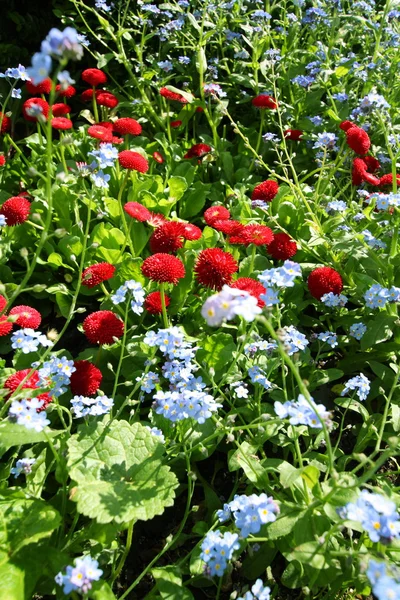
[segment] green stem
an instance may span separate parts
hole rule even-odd
[[[169,324],[169,320],[167,315],[165,297],[165,292],[164,287],[165,289],[165,283],[160,283],[160,294],[162,310],[163,323],[165,328],[168,329],[170,325]]]
[[[129,229],[126,221],[124,209],[122,203],[122,198],[123,192],[125,188],[129,178],[130,172],[131,171],[127,170],[124,177],[123,181],[120,187],[117,200],[119,206],[121,219],[123,224],[123,226],[125,233],[125,239],[121,249],[121,254],[124,250],[126,244],[128,244],[133,258],[135,256],[135,252],[131,238],[130,233],[130,227]]]
[[[111,580],[111,586],[120,574],[123,568],[130,551],[132,543],[133,531],[135,520],[132,520],[128,525],[126,545],[117,568]]]

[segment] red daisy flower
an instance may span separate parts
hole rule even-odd
[[[393,176],[390,172],[390,174],[386,174],[384,175],[380,178],[379,187],[393,186]],[[397,185],[399,186],[400,184],[400,176],[398,173],[396,176]]]
[[[192,146],[184,156],[185,159],[198,158],[200,158],[204,156],[208,153],[212,151],[212,149],[209,145],[201,143]]]
[[[20,388],[20,390],[29,389],[36,389],[41,386],[39,386],[39,376],[38,371],[34,370],[29,377],[25,381],[24,380],[32,370],[30,369],[25,369],[19,371],[8,377],[4,384],[4,387],[10,390],[10,394],[16,390],[20,385],[24,381]],[[53,398],[49,395],[50,394],[46,392],[36,396],[38,400],[42,400],[44,402],[43,406],[36,412],[40,412],[46,409],[47,405],[51,402]]]
[[[184,224],[176,221],[168,221],[159,226],[152,234],[149,241],[151,253],[176,253],[178,249],[182,248],[184,243]]]
[[[125,118],[121,118],[113,123],[113,130],[121,135],[126,135],[128,134],[136,136],[140,135],[142,131],[142,126],[136,120],[132,118],[127,117]]]
[[[3,312],[7,304],[7,300],[4,296],[0,295],[0,315]]]
[[[182,121],[180,120],[170,121],[170,126],[173,128],[178,128],[182,125]]]
[[[187,104],[187,100],[180,94],[171,91],[164,87],[160,89],[160,95],[169,100],[172,100],[177,101],[183,104]]]
[[[0,154],[0,167],[2,167],[6,164],[6,160],[4,155],[2,154]]]
[[[370,139],[366,131],[356,126],[353,126],[346,131],[346,140],[348,145],[352,150],[358,154],[363,155],[367,154],[369,150],[371,144]]]
[[[362,158],[367,167],[367,170],[369,173],[373,173],[379,170],[381,165],[380,164],[378,160],[374,157],[370,156],[366,156]]]
[[[18,316],[17,320],[14,322],[18,325],[23,328],[27,328],[36,329],[40,326],[42,318],[40,313],[35,309],[31,307],[24,305],[20,305],[12,308],[9,314],[12,315]]]
[[[124,205],[124,210],[128,215],[137,220],[141,222],[148,221],[151,217],[151,212],[145,207],[141,204],[137,202],[129,202]]]
[[[71,392],[75,395],[92,396],[98,391],[103,377],[101,371],[92,363],[86,360],[74,361],[74,366],[76,370],[71,375],[70,380]]]
[[[287,234],[282,232],[280,233],[275,233],[273,241],[267,245],[267,251],[272,257],[277,260],[285,260],[289,259],[295,255],[297,251],[297,247],[296,242]]]
[[[162,155],[158,152],[154,152],[152,156],[155,161],[160,164],[164,163],[164,159]]]
[[[224,284],[230,284],[232,280],[232,274],[238,271],[238,264],[231,253],[222,250],[218,248],[208,248],[199,253],[194,269],[197,281],[202,285],[213,289],[220,290]]]
[[[351,128],[356,126],[355,124],[348,120],[344,120],[346,121],[342,121],[339,126],[340,129],[346,132]]]
[[[266,94],[261,94],[256,96],[256,97],[252,99],[252,105],[260,109],[270,109],[272,110],[277,108],[277,103],[275,99],[271,96]]]
[[[107,78],[106,74],[102,71],[96,68],[90,68],[83,71],[81,77],[83,81],[94,87],[105,84],[107,82]]]
[[[114,126],[115,125],[111,122],[107,121],[105,122],[99,122],[97,125],[105,128],[111,132],[113,132]]]
[[[266,291],[263,285],[258,281],[251,278],[243,277],[238,279],[230,285],[230,287],[244,291],[248,292],[257,299],[257,303],[260,308],[265,307],[265,302],[260,299],[260,295],[265,293]]]
[[[229,210],[222,206],[212,206],[205,211],[203,216],[205,220],[208,225],[213,226],[213,223],[218,220],[226,220],[230,218],[230,214]]]
[[[81,100],[84,102],[90,102],[92,99],[94,92],[92,88],[85,90],[81,94]]]
[[[253,244],[257,246],[266,245],[272,242],[274,238],[273,232],[268,226],[254,224],[250,224],[245,226],[235,235],[229,238],[229,242],[233,244],[238,244],[247,246]]]
[[[289,129],[284,131],[284,137],[291,140],[296,141],[300,140],[300,139],[303,135],[303,131],[301,130],[293,129]]]
[[[70,98],[76,95],[76,88],[70,85],[65,89],[63,89],[61,85],[57,83],[56,87],[56,91],[59,95],[60,96],[66,98]]]
[[[104,142],[111,142],[113,137],[111,131],[107,128],[101,125],[99,125],[95,124],[90,126],[87,131],[90,136],[96,139],[98,139]]]
[[[271,202],[275,197],[279,191],[279,187],[277,182],[273,180],[266,180],[255,187],[252,193],[251,200],[262,200],[266,202]]]
[[[83,328],[86,336],[90,343],[96,344],[114,344],[114,338],[121,338],[124,331],[124,323],[116,314],[111,311],[105,310],[100,310],[87,316],[83,322]]]
[[[9,318],[5,315],[4,315],[0,317],[0,337],[7,335],[11,332],[13,325],[12,323],[7,320]]]
[[[119,153],[118,158],[120,165],[124,168],[137,171],[141,173],[146,173],[149,168],[149,164],[146,158],[140,153],[128,150],[125,150]]]
[[[331,292],[334,294],[338,295],[342,292],[343,286],[342,276],[334,269],[330,267],[320,267],[313,270],[308,277],[308,288],[312,296],[317,299],[320,300],[323,295]]]
[[[200,228],[192,224],[188,223],[189,224],[184,224],[184,226],[183,237],[187,240],[196,240],[201,238],[202,234],[202,232]]]
[[[21,196],[15,196],[17,197],[12,197],[5,201],[0,210],[0,214],[6,217],[6,221],[8,226],[12,226],[24,223],[28,219],[30,212],[30,202],[25,198]]]
[[[30,95],[34,96],[42,94],[50,94],[52,87],[52,79],[48,78],[36,85],[30,81],[26,81],[25,86],[27,91]]]
[[[71,120],[65,117],[56,117],[51,120],[51,124],[54,129],[59,130],[68,130],[72,128],[73,124]]]
[[[380,179],[372,174],[368,172],[368,163],[364,160],[369,157],[364,158],[357,158],[353,160],[352,175],[352,181],[353,185],[359,185],[364,181],[376,186],[380,184]]]
[[[0,111],[0,124],[1,122],[0,129],[0,134],[4,134],[11,130],[11,119],[5,115],[5,114]]]
[[[185,269],[181,260],[173,255],[162,253],[157,253],[145,259],[141,268],[143,275],[154,281],[161,283],[170,283],[177,285],[179,279],[183,278],[185,275]]]
[[[66,115],[70,113],[71,112],[71,108],[67,105],[63,103],[56,103],[51,107],[52,111],[53,117],[61,117]]]
[[[114,266],[106,262],[102,262],[88,267],[82,272],[82,285],[83,285],[89,288],[92,288],[113,277],[116,269]]]
[[[148,224],[149,224],[154,227],[158,227],[164,223],[167,222],[164,216],[160,213],[156,213],[150,212],[150,216],[147,220]]]
[[[217,220],[213,222],[212,227],[218,231],[230,236],[239,235],[242,230],[243,230],[244,226],[243,224],[235,220],[225,219],[227,220]]]
[[[161,293],[156,291],[149,294],[145,299],[144,304],[144,308],[151,314],[161,314],[162,312]],[[168,307],[170,303],[170,298],[164,294],[165,300],[165,306]]]
[[[22,109],[23,115],[26,120],[33,122],[37,122],[37,117],[29,115],[29,109],[36,109],[38,106],[40,111],[41,108],[41,114],[47,119],[49,113],[50,107],[48,103],[44,100],[40,98],[30,98],[23,103]]]
[[[104,106],[111,109],[116,107],[119,103],[119,102],[115,95],[111,93],[106,91],[103,91],[99,93],[96,93],[96,101],[98,105],[103,106]]]

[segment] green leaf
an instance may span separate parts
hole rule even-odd
[[[183,91],[175,87],[170,85],[166,85],[165,87],[170,91],[180,94],[182,97],[186,99],[188,103],[192,103],[195,99],[195,97],[189,92]]]
[[[55,296],[56,298],[56,302],[59,310],[62,316],[66,319],[68,318],[71,306],[72,299],[71,302],[66,295],[62,293],[58,292],[57,292]]]
[[[198,214],[203,208],[205,204],[209,190],[209,185],[204,184],[200,182],[196,182],[194,185],[185,196],[183,206],[181,210],[180,215],[183,219],[188,219]]]
[[[211,367],[217,370],[221,369],[233,361],[233,353],[236,348],[231,335],[223,333],[217,333],[207,337],[204,341],[203,348],[199,351],[198,355],[207,363],[208,367]]]
[[[246,578],[250,580],[254,580],[264,574],[268,566],[270,566],[278,551],[276,547],[271,545],[269,542],[264,542],[256,552],[252,551],[252,547],[250,546],[248,553],[242,564],[241,571]]]
[[[51,532],[59,526],[61,518],[57,510],[42,500],[25,498],[25,494],[8,490],[4,492],[0,502],[0,572],[0,600],[31,600],[36,582],[42,574],[46,558],[47,547],[42,545],[42,540],[50,536]]]
[[[176,476],[162,462],[164,447],[145,427],[138,423],[131,425],[124,421],[117,421],[107,425],[97,422],[88,427],[82,426],[77,434],[72,436],[68,443],[69,452],[68,461],[70,477],[78,484],[71,492],[71,500],[77,503],[77,511],[102,523],[107,523],[114,520],[118,523],[125,523],[134,520],[148,520],[164,512],[165,507],[172,505],[175,495],[174,491],[178,484]]]
[[[387,340],[392,337],[395,326],[395,321],[397,321],[397,316],[391,315],[386,315],[379,313],[374,320],[367,323],[367,330],[360,342],[361,350],[369,349],[375,345]]]
[[[187,184],[186,180],[182,177],[178,176],[172,176],[168,181],[169,194],[168,203],[175,203],[182,197],[185,192],[187,188]]]
[[[46,434],[43,432],[37,432],[33,430],[30,430],[23,426],[7,421],[3,421],[0,425],[0,448],[7,449],[14,446],[29,444],[34,444],[40,442],[46,442],[48,437],[52,438],[63,432],[60,431],[53,431],[49,429],[46,429]]]
[[[207,69],[207,63],[205,51],[203,47],[201,47],[198,51],[196,59],[196,68],[199,73],[201,72],[205,73]]]
[[[111,587],[105,581],[93,582],[92,586],[93,585],[92,589],[89,593],[89,597],[95,600],[116,600],[116,597],[112,591]]]
[[[191,592],[182,585],[182,579],[178,568],[171,566],[163,568],[158,568],[152,569],[152,574],[156,581],[156,590],[160,592],[160,597],[164,600],[193,600],[194,598]]]
[[[341,78],[345,76],[349,71],[349,69],[343,66],[340,66],[335,69],[335,75],[339,78]]]

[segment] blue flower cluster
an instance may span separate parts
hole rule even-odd
[[[146,429],[148,429],[152,435],[156,436],[159,442],[161,443],[165,443],[165,438],[162,431],[159,429],[155,427],[152,427],[146,426]]]
[[[79,418],[89,416],[100,416],[109,413],[114,404],[114,400],[104,395],[91,398],[79,395],[75,395],[71,400],[71,411],[75,416],[75,418]]]
[[[233,516],[235,525],[240,531],[241,537],[246,538],[251,534],[258,533],[263,525],[276,520],[276,515],[280,512],[279,507],[272,497],[268,497],[264,492],[259,495],[253,494],[248,496],[244,495],[235,495],[233,500],[229,503],[224,504],[223,509],[217,511],[217,516],[220,522],[225,522]]]
[[[298,400],[287,401],[283,403],[276,401],[274,404],[274,409],[277,416],[283,419],[289,418],[289,423],[292,425],[304,425],[321,430],[323,422],[329,428],[331,425],[331,416],[323,404],[316,404],[311,396],[310,399],[311,403],[309,403],[303,395],[299,393]]]
[[[328,307],[330,308],[339,307],[344,307],[349,299],[344,295],[340,294],[339,295],[332,293],[334,292],[330,292],[326,294],[325,294],[321,297],[321,301]]]
[[[162,368],[162,374],[169,384],[169,391],[158,390],[153,396],[153,410],[157,413],[174,422],[188,418],[192,418],[201,424],[222,406],[210,395],[204,391],[205,385],[201,377],[196,377],[195,373],[199,367],[190,360],[195,356],[197,348],[184,339],[184,333],[177,327],[147,332],[143,342],[152,347],[158,347],[167,359]],[[147,389],[154,389],[157,375],[152,373],[145,383]]]
[[[216,575],[220,577],[223,575],[227,567],[227,561],[231,559],[235,550],[239,550],[240,546],[238,540],[238,534],[233,534],[229,532],[222,533],[218,530],[213,531],[209,531],[202,542],[200,558],[206,563],[205,568],[206,575],[212,576]]]
[[[140,388],[142,392],[149,393],[154,390],[157,383],[159,383],[159,376],[155,372],[149,371],[141,376],[136,378],[136,381],[141,382],[141,388]]]
[[[53,356],[51,359],[43,363],[42,367],[38,371],[39,379],[39,383],[38,387],[43,387],[51,389],[51,395],[58,397],[67,391],[66,386],[70,385],[70,378],[72,374],[76,369],[72,360],[69,360],[65,357],[57,357]],[[31,367],[36,367],[41,363],[33,363]]]
[[[350,502],[344,506],[337,509],[338,514],[342,519],[359,522],[368,534],[371,541],[387,543],[400,536],[400,523],[399,519],[400,515],[397,511],[395,503],[381,494],[373,493],[367,490],[363,490],[355,503]]]
[[[67,566],[65,575],[60,572],[55,576],[55,581],[58,585],[63,586],[63,593],[68,596],[72,592],[78,592],[82,594],[87,594],[92,587],[92,581],[98,581],[103,573],[103,571],[98,568],[98,562],[89,556],[83,556],[85,557],[75,559],[75,566]]]
[[[270,600],[270,593],[271,591],[269,587],[263,585],[262,579],[257,579],[253,586],[251,587],[251,591],[246,592],[243,597],[238,598],[238,600]]]
[[[129,298],[131,298],[131,306],[133,313],[140,314],[144,311],[143,307],[145,296],[145,292],[141,284],[134,280],[127,280],[124,284],[117,289],[115,293],[111,296],[111,300],[114,305],[116,305],[126,301],[126,294],[129,293]]]
[[[376,238],[370,231],[366,229],[361,232],[366,243],[366,244],[372,248],[377,248],[375,249],[381,248],[383,249],[387,247],[386,243]]]
[[[382,111],[390,108],[390,106],[383,96],[378,94],[375,92],[371,92],[362,98],[357,108],[352,111],[350,115],[350,120],[354,120],[359,117],[368,115],[375,111]]]
[[[354,377],[347,381],[345,387],[341,393],[341,396],[345,396],[349,390],[355,390],[358,397],[361,401],[365,400],[369,394],[370,388],[370,382],[366,376],[362,374]]]
[[[281,288],[293,287],[295,278],[303,275],[299,264],[289,260],[286,260],[281,267],[269,269],[267,269],[257,276],[266,289],[265,293],[260,295],[260,297],[266,304],[266,306],[272,306],[275,304],[279,304],[278,289]]]
[[[257,383],[263,387],[264,387],[264,389],[268,390],[272,388],[272,384],[267,378],[263,370],[258,366],[254,366],[250,368],[249,367],[248,374],[250,378],[253,383]]]
[[[23,354],[27,354],[32,352],[36,352],[40,346],[45,347],[51,347],[53,344],[45,335],[38,331],[36,331],[30,328],[22,328],[13,333],[11,337],[11,345],[13,349],[21,349]]]
[[[42,431],[50,422],[47,418],[45,411],[37,412],[37,410],[43,407],[44,401],[37,398],[25,399],[21,401],[16,401],[12,402],[9,411],[8,416],[10,420],[29,429],[33,429],[38,432]]]
[[[331,348],[335,348],[338,344],[337,339],[337,335],[334,333],[328,331],[326,332],[320,333],[316,335],[316,338],[321,341],[327,343]]]
[[[368,566],[367,572],[366,573],[372,588],[372,591],[377,600],[399,600],[400,596],[400,592],[399,573],[395,571],[395,576],[393,577],[391,571],[386,567],[390,566],[382,562],[378,562],[374,560],[370,560]]]
[[[286,353],[290,356],[301,350],[305,350],[306,347],[309,343],[305,335],[300,332],[293,326],[289,326],[282,329],[282,340]]]
[[[110,143],[102,143],[97,151],[95,150],[88,153],[89,156],[93,156],[97,162],[98,167],[101,169],[109,167],[113,167],[118,156],[118,149]]]
[[[32,470],[32,466],[35,464],[36,460],[35,458],[23,458],[16,461],[15,467],[14,467],[10,469],[10,473],[14,475],[15,478],[19,477],[20,474],[23,473],[26,475],[30,474]]]
[[[361,322],[358,323],[355,323],[350,326],[349,334],[353,337],[358,340],[360,340],[366,332],[368,327]]]
[[[366,306],[369,308],[381,308],[385,306],[387,302],[400,302],[400,288],[394,286],[390,289],[383,287],[379,284],[373,284],[367,291],[364,295],[364,299],[366,300]]]
[[[34,54],[32,58],[32,66],[27,69],[28,74],[33,83],[37,85],[45,80],[49,76],[52,66],[52,57],[65,61],[70,59],[75,60],[81,60],[83,53],[83,48],[79,42],[77,32],[74,28],[68,27],[61,31],[55,28],[51,29],[46,38],[42,43],[41,48],[41,52]]]

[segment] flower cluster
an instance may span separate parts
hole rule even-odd
[[[383,308],[387,302],[400,302],[400,288],[396,287],[391,287],[390,289],[383,287],[379,284],[373,284],[367,291],[364,295],[364,298],[366,302],[366,306],[369,308]]]
[[[109,413],[114,404],[114,400],[104,395],[97,396],[96,398],[91,398],[79,395],[72,397],[71,404],[71,410],[76,418],[79,418],[89,416],[99,416]]]
[[[25,399],[21,401],[15,401],[11,403],[8,415],[11,421],[15,422],[20,425],[22,425],[28,429],[33,429],[38,432],[42,431],[50,422],[47,418],[45,411],[38,412],[44,405],[44,401],[37,398]]]
[[[270,600],[270,594],[271,590],[268,586],[264,586],[261,579],[257,579],[251,588],[251,590],[246,592],[243,597],[238,598],[238,600]]]
[[[23,458],[16,461],[15,467],[14,467],[10,469],[10,473],[13,474],[15,478],[19,477],[20,474],[23,473],[26,475],[30,474],[32,471],[32,466],[35,464],[36,460],[35,458]]]
[[[103,573],[98,567],[100,563],[89,556],[83,556],[85,557],[75,559],[74,566],[67,566],[65,575],[60,572],[55,576],[55,581],[58,585],[63,586],[63,592],[66,596],[73,592],[77,592],[83,595],[87,594],[92,587],[92,582],[99,580]]]
[[[45,335],[38,331],[34,331],[33,329],[29,328],[22,328],[12,334],[11,339],[11,344],[13,349],[20,349],[24,355],[32,352],[36,352],[39,348],[39,346],[46,347],[51,347],[53,344]]]
[[[240,548],[240,545],[238,541],[238,534],[233,534],[229,532],[222,533],[218,530],[213,531],[209,531],[202,542],[200,558],[206,563],[205,570],[206,574],[212,576],[216,575],[220,577],[225,573],[227,566],[227,561],[233,557],[234,552]]]
[[[235,495],[231,502],[224,505],[223,509],[217,511],[217,516],[220,522],[224,522],[233,517],[235,525],[240,531],[241,537],[246,538],[251,534],[258,533],[263,525],[272,522],[276,520],[276,515],[280,512],[279,507],[272,497],[268,497],[264,492],[259,495],[253,494],[248,496],[244,495]]]
[[[371,541],[387,543],[400,536],[400,516],[397,511],[395,503],[384,496],[367,490],[362,490],[356,502],[350,502],[344,506],[337,509],[338,514],[342,519],[359,522],[368,534]]]
[[[400,579],[398,571],[394,569],[387,568],[391,566],[381,562],[370,559],[366,573],[366,574],[372,587],[372,591],[377,600],[397,600],[400,596]]]
[[[345,387],[341,393],[341,396],[345,396],[350,390],[355,390],[358,397],[361,401],[366,400],[370,390],[370,382],[366,376],[362,374],[359,375],[352,378],[346,382]]]
[[[124,284],[117,289],[115,293],[111,296],[111,300],[114,305],[117,305],[125,301],[127,292],[128,293],[131,300],[131,307],[133,312],[140,315],[143,311],[143,306],[145,298],[145,292],[141,284],[134,280],[127,280]]]
[[[73,360],[69,360],[65,357],[59,357],[53,356],[51,359],[43,363],[42,367],[38,370],[39,380],[38,387],[50,388],[51,392],[51,395],[57,397],[66,392],[66,388],[70,383],[71,376],[76,370]],[[33,363],[31,366],[36,367],[41,363]]]
[[[309,401],[301,394],[299,394],[298,399],[282,403],[278,401],[274,403],[274,409],[277,416],[283,419],[288,418],[291,425],[305,425],[313,428],[320,429],[323,427],[323,422],[329,428],[331,424],[331,416],[323,404],[316,404],[311,396]]]
[[[249,292],[224,285],[221,291],[208,298],[203,305],[201,313],[209,325],[213,326],[217,326],[221,325],[223,321],[233,320],[237,315],[242,317],[249,322],[253,321],[256,316],[262,312],[261,308],[258,305],[257,299],[252,295]]]

